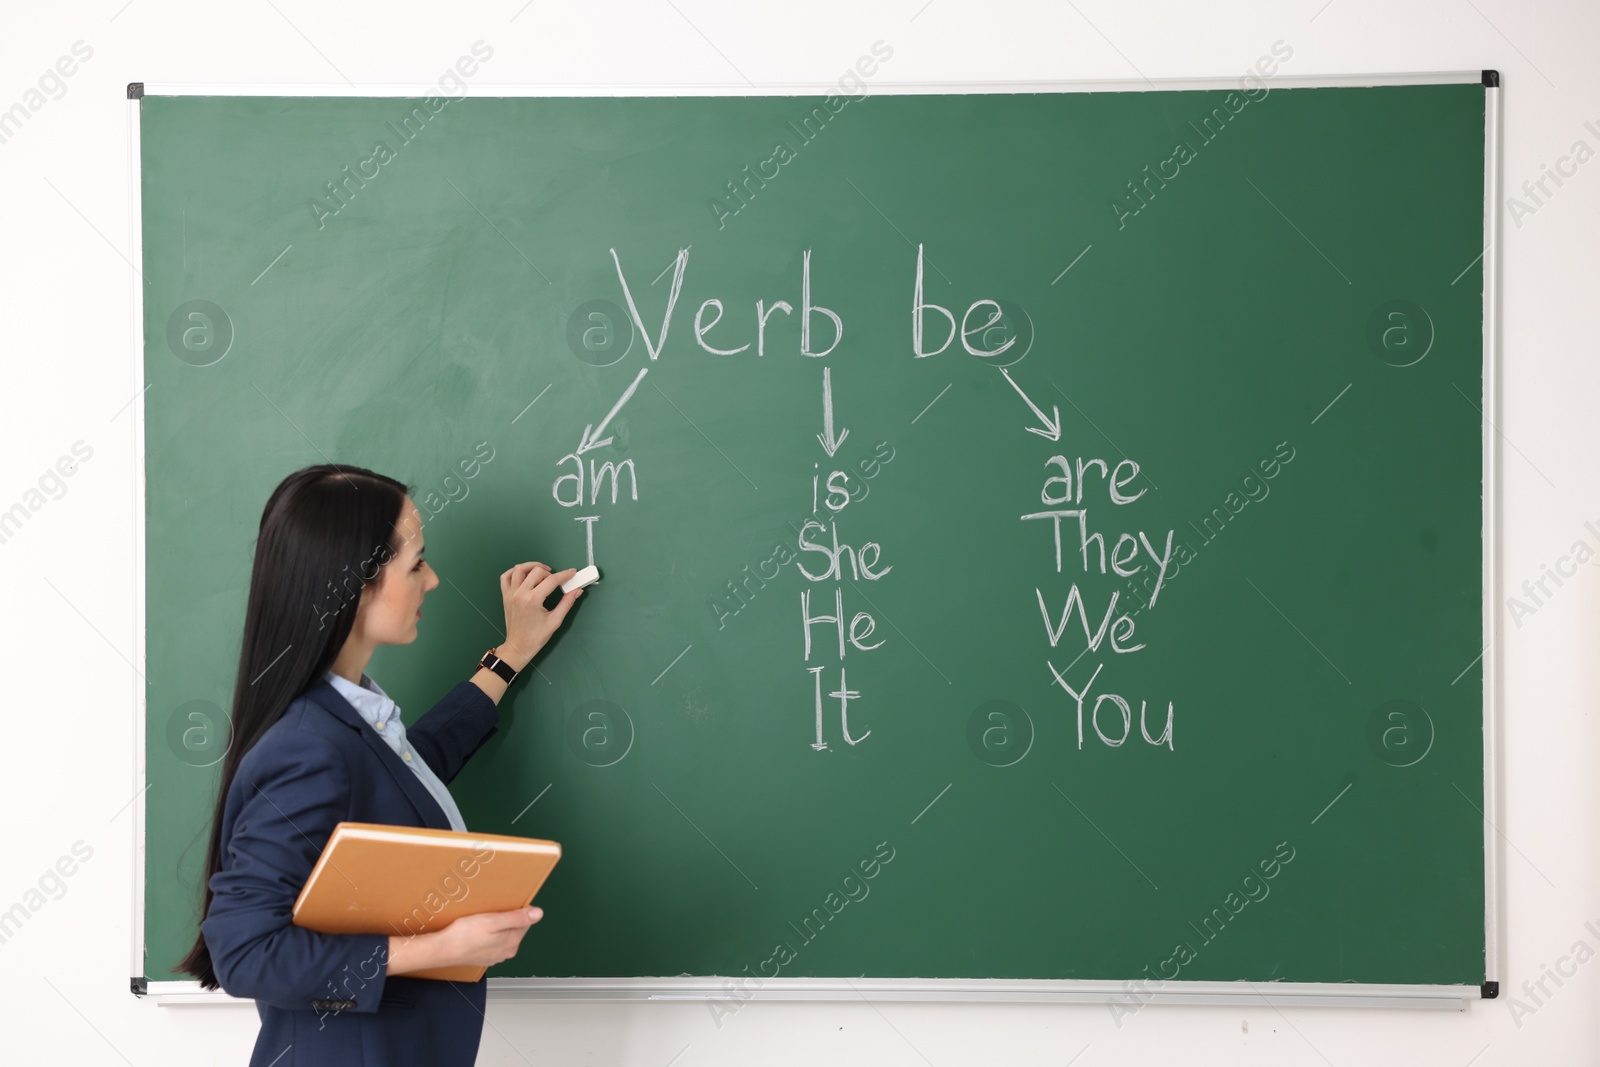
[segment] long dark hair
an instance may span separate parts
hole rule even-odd
[[[320,464],[291,473],[273,491],[262,514],[254,558],[232,708],[230,744],[225,754],[211,828],[200,917],[203,921],[213,897],[209,879],[222,868],[221,830],[226,799],[240,762],[296,698],[313,686],[331,667],[352,631],[361,592],[399,548],[393,543],[408,487],[393,479],[359,467]],[[176,969],[194,976],[206,990],[220,987],[202,931]]]

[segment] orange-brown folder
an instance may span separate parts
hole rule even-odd
[[[552,841],[503,835],[348,822],[338,823],[293,907],[292,921],[299,926],[322,933],[379,933],[402,937],[435,931],[464,916],[528,906],[561,856],[561,845]],[[405,976],[472,982],[482,977],[487,967],[463,965],[408,972]]]

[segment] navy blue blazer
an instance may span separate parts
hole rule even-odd
[[[386,975],[387,935],[321,934],[291,924],[292,907],[337,822],[346,821],[452,829],[444,812],[408,766],[324,678],[298,698],[242,760],[224,805],[221,868],[209,881],[214,896],[201,926],[220,985],[230,995],[255,999],[262,1026],[249,1064],[259,1067],[427,1064],[431,1067],[467,1067],[475,1061],[485,1019],[486,979],[467,983]],[[499,708],[480,688],[466,680],[406,730],[407,739],[445,784],[454,779],[470,756],[498,730]]]

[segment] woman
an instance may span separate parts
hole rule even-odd
[[[543,915],[539,907],[464,917],[439,930],[411,936],[318,934],[291,924],[291,907],[337,822],[345,821],[466,829],[446,786],[497,728],[498,704],[508,685],[557,630],[581,591],[569,592],[548,612],[542,604],[575,571],[552,572],[540,562],[520,563],[499,576],[508,638],[486,654],[477,671],[407,729],[396,706],[364,672],[376,645],[414,642],[425,594],[440,583],[424,558],[421,516],[400,482],[360,468],[317,465],[291,474],[273,491],[260,521],[234,696],[231,745],[224,760],[207,861],[207,882],[199,936],[179,969],[198,978],[203,987],[254,999],[262,1024],[250,1065],[468,1065],[474,1063],[484,1021],[486,980],[468,983],[401,977],[409,972],[445,965],[493,965],[513,956],[527,928]]]

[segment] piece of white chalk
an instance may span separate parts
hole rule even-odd
[[[572,578],[561,584],[561,591],[565,593],[585,587],[598,581],[600,577],[597,567],[591,565],[580,569]]]

